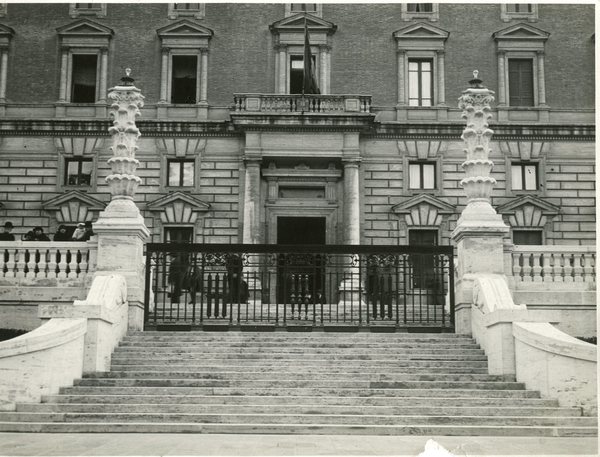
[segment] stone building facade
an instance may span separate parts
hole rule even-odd
[[[303,4],[251,4],[7,4],[0,13],[0,222],[11,220],[18,236],[39,225],[52,234],[59,225],[94,220],[111,198],[104,179],[110,174],[109,159],[107,90],[129,69],[146,98],[138,126],[142,133],[138,151],[140,184],[135,198],[154,241],[191,241],[209,243],[450,244],[450,235],[466,202],[462,187],[464,152],[460,135],[465,125],[456,101],[476,68],[487,87],[495,91],[492,150],[494,188],[491,202],[510,227],[514,244],[595,244],[594,6],[570,4]],[[295,95],[303,66],[305,21],[321,96]]]

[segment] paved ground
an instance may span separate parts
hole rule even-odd
[[[415,456],[424,451],[425,442],[431,437],[422,436],[390,436],[262,435],[141,434],[46,434],[0,433],[0,455],[29,456],[41,455],[84,456],[179,455],[242,456],[355,455],[378,455]],[[520,456],[597,456],[597,438],[540,438],[518,437],[432,437],[457,457],[496,456],[504,455],[513,457]]]

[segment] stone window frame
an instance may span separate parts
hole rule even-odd
[[[190,107],[208,105],[208,65],[209,41],[213,34],[212,30],[191,22],[187,18],[157,30],[161,45],[161,64],[159,105]],[[196,103],[190,104],[171,104],[173,56],[197,56],[196,95]],[[179,29],[193,30],[193,33],[182,33]]]
[[[443,195],[443,173],[442,171],[443,157],[441,154],[435,157],[420,158],[411,156],[403,156],[403,188],[405,194],[412,196],[420,194],[427,194],[437,196]],[[433,164],[435,167],[434,175],[435,181],[435,185],[433,189],[414,188],[410,188],[410,174],[409,165],[412,163],[426,163]]]
[[[546,158],[544,157],[525,159],[514,157],[506,157],[505,167],[506,171],[505,174],[506,184],[506,195],[514,197],[526,195],[544,196],[546,187],[545,166],[546,168]],[[537,168],[537,189],[533,190],[519,189],[512,189],[512,163],[523,163],[535,164]]]
[[[511,225],[510,230],[511,242],[514,244],[514,231],[525,232],[535,232],[541,234],[541,241],[540,245],[545,245],[547,236],[546,232],[546,228],[544,226],[538,227],[523,227],[519,226],[513,227]]]
[[[275,52],[274,67],[274,93],[279,94],[289,94],[290,82],[289,70],[291,62],[291,56],[304,56],[304,22],[306,18],[310,40],[311,52],[315,59],[315,74],[321,94],[329,94],[331,77],[331,37],[337,29],[336,25],[311,14],[298,13],[270,25],[270,30],[273,36]]]
[[[394,32],[392,36],[396,39],[397,47],[397,109],[410,110],[431,110],[437,108],[448,108],[445,98],[445,44],[449,36],[449,32],[429,24],[423,23],[418,23]],[[409,63],[410,59],[430,59],[433,63],[433,101],[431,107],[409,106]],[[420,34],[419,29],[427,31]]]
[[[427,20],[433,22],[439,21],[439,3],[431,3],[432,7],[432,12],[416,12],[408,11],[408,3],[400,3],[401,11],[400,9],[401,17],[402,21]]]
[[[99,8],[77,8],[78,3],[69,3],[69,15],[71,18],[88,17],[93,17],[102,18],[106,17],[107,13],[107,3],[88,2],[101,7]]]
[[[180,10],[174,8],[175,3],[169,3],[167,15],[168,19],[177,19],[186,17],[196,19],[203,19],[205,16],[205,3],[198,3],[199,6],[198,9],[186,9]]]
[[[185,190],[196,190],[198,182],[197,173],[199,168],[195,157],[178,157],[166,156],[165,159],[165,189],[168,190],[176,189]],[[193,183],[191,186],[179,185],[169,185],[169,173],[170,169],[169,165],[173,162],[178,162],[182,163],[189,162],[193,163],[192,171],[193,169]]]
[[[94,103],[79,103],[75,105],[100,105],[105,109],[108,87],[108,57],[110,42],[114,33],[111,29],[87,19],[82,19],[59,29],[58,32],[61,49],[59,93],[58,103],[71,103],[72,91],[72,81],[73,55],[97,55],[96,81],[96,95]],[[87,29],[91,28],[96,30],[95,32],[83,33],[76,31],[80,27]]]
[[[509,22],[515,20],[521,21],[526,20],[529,22],[538,22],[538,4],[534,3],[528,3],[531,7],[531,12],[509,12],[506,3],[502,3],[500,6],[500,17],[503,22]]]
[[[97,188],[97,182],[98,154],[94,151],[91,155],[86,155],[82,152],[75,154],[70,154],[64,151],[60,151],[58,155],[57,172],[57,191],[62,192],[66,192],[71,190],[75,190],[83,192],[96,192]],[[67,161],[74,159],[91,159],[92,165],[92,170],[89,185],[70,185],[65,183],[65,180],[67,172]]]
[[[286,3],[285,6],[285,17],[289,17],[298,14],[305,14],[304,12],[292,11],[291,7],[291,3]],[[315,16],[322,17],[322,3],[316,3],[316,11],[312,12],[308,12],[306,13],[311,14]]]
[[[545,43],[550,34],[527,24],[520,23],[491,34],[497,45],[498,77],[497,106],[502,109],[521,110],[529,110],[537,108],[547,109],[545,83]],[[533,71],[533,89],[534,103],[533,107],[510,106],[509,73],[509,63],[510,59],[531,59]]]

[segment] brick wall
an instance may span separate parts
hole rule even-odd
[[[373,94],[373,105],[392,107],[397,103],[396,43],[391,33],[412,23],[400,20],[400,4],[323,4],[323,18],[339,26],[332,38],[331,61],[331,93],[356,93]],[[215,30],[210,45],[208,84],[209,104],[229,107],[234,92],[257,92],[270,93],[274,91],[274,54],[272,36],[267,26],[284,17],[284,4],[215,4],[207,3],[206,17],[196,22]],[[0,18],[0,22],[16,30],[10,49],[7,94],[10,102],[27,103],[53,103],[58,99],[59,53],[56,28],[74,22],[68,15],[68,4],[11,4],[6,17]],[[576,5],[540,4],[539,21],[529,24],[552,33],[546,44],[546,82],[547,102],[551,107],[572,108],[594,108],[594,46],[592,35],[594,31],[594,5]],[[460,94],[473,69],[478,68],[489,87],[497,87],[497,61],[492,33],[512,25],[500,20],[500,5],[445,4],[439,5],[440,19],[432,24],[451,33],[446,44],[446,99],[452,104]],[[160,48],[156,30],[175,21],[167,19],[167,4],[107,4],[107,18],[91,18],[114,29],[109,60],[109,86],[119,80],[126,67],[133,68],[138,87],[143,88],[147,104],[156,104],[159,95],[160,61]]]

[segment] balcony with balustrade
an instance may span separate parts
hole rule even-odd
[[[371,95],[332,95],[272,94],[234,94],[234,101],[230,115],[235,126],[292,126],[331,127],[340,126],[345,128],[352,127],[366,128],[371,125],[375,117],[371,112]]]

